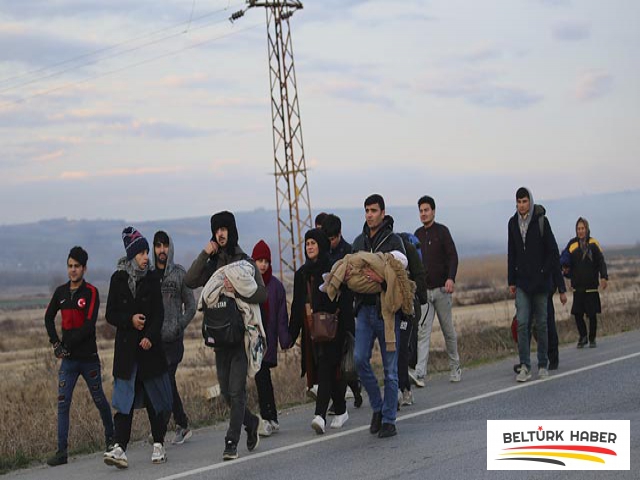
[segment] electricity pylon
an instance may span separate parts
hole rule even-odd
[[[266,8],[272,121],[272,125],[278,230],[280,267],[280,278],[284,281],[291,282],[292,274],[304,261],[304,232],[312,227],[311,211],[298,96],[297,90],[290,23],[290,18],[296,10],[304,8],[300,1],[286,0],[276,0],[266,1],[248,0],[248,8],[261,7]],[[243,15],[244,11],[232,15],[232,21]]]

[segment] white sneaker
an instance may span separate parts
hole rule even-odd
[[[165,463],[167,460],[167,458],[164,446],[160,443],[153,443],[153,451],[151,459],[153,464]]]
[[[345,424],[349,417],[347,410],[346,412],[340,415],[336,415],[333,419],[331,423],[331,428],[335,429],[340,428]]]
[[[280,428],[279,422],[275,421],[276,420],[272,420],[268,422],[270,423],[272,428],[272,432],[277,432],[281,429]]]
[[[261,418],[259,418],[259,422],[258,434],[261,436],[266,437],[270,436],[273,432],[273,428],[270,422]]]
[[[538,371],[538,377],[541,378],[547,378],[549,377],[549,373],[548,369],[541,367]]]
[[[103,456],[104,463],[107,465],[114,466],[120,469],[128,468],[128,462],[126,454],[120,445],[116,443],[112,449],[104,453]]]
[[[320,415],[316,415],[312,421],[311,424],[312,429],[315,430],[317,434],[321,434],[325,433],[325,421]]]
[[[461,380],[461,369],[459,366],[451,370],[450,377],[450,382],[460,382]]]
[[[517,382],[524,382],[528,381],[531,377],[531,374],[529,369],[527,368],[525,364],[521,364],[520,370],[516,378]]]
[[[407,390],[403,392],[402,393],[400,403],[401,406],[409,406],[414,404],[414,402],[413,395],[411,390]]]
[[[350,387],[347,387],[345,394],[345,400],[354,398],[354,394]]]

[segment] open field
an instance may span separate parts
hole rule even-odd
[[[0,374],[3,380],[0,384],[0,395],[4,400],[0,409],[0,472],[42,460],[56,449],[57,408],[56,403],[58,361],[54,357],[47,338],[43,320],[44,308],[16,309],[16,303],[6,299],[11,306],[6,308],[0,302]],[[516,347],[511,338],[509,327],[515,310],[513,300],[507,298],[506,274],[506,257],[462,260],[455,294],[454,319],[459,336],[459,347],[463,366],[517,354]],[[178,371],[178,380],[186,410],[194,427],[212,423],[226,417],[226,408],[219,399],[209,400],[205,399],[205,389],[216,384],[214,352],[203,346],[200,334],[201,317],[197,315],[187,331],[185,358]],[[612,255],[607,259],[610,277],[609,288],[601,294],[603,313],[599,318],[599,336],[640,328],[640,255]],[[71,415],[70,448],[72,453],[94,451],[102,448],[103,436],[99,416],[83,383],[80,379],[75,391]],[[279,367],[272,371],[277,403],[280,409],[306,401],[304,380],[300,378],[299,351],[297,347],[279,355]],[[114,330],[106,323],[102,309],[98,321],[98,344],[103,367],[103,381],[107,397],[111,396],[113,378],[111,374]],[[571,295],[565,307],[555,299],[560,343],[572,343],[578,340],[574,322],[570,315]],[[431,374],[449,369],[439,324],[435,321],[429,370]],[[145,439],[149,431],[147,416],[139,413],[135,416],[133,438]],[[257,404],[254,383],[249,381],[250,404],[255,411]],[[101,295],[106,302],[106,291]],[[8,434],[18,431],[20,435]]]

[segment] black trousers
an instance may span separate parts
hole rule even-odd
[[[151,428],[154,443],[163,443],[167,428],[167,415],[156,413],[143,385],[141,383],[144,400]],[[130,440],[133,418],[134,408],[132,404],[131,411],[127,414],[118,412],[114,416],[114,423],[115,429],[114,442],[119,444],[125,451]]]
[[[346,381],[338,378],[338,362],[332,361],[326,357],[321,359],[316,367],[318,382],[318,390],[316,400],[316,404],[315,415],[319,415],[326,419],[326,415],[330,400],[333,400],[334,410],[336,415],[343,415],[346,411],[346,403],[345,399],[346,387]]]
[[[594,342],[596,338],[597,330],[597,313],[592,313],[587,315],[589,320],[589,330],[587,334],[587,328],[584,319],[584,314],[580,313],[581,314],[575,314],[576,325],[579,331],[580,339],[588,336],[589,342]]]
[[[255,376],[255,380],[259,401],[261,417],[265,420],[277,422],[277,412],[272,381],[269,366],[263,362],[261,368]]]
[[[411,390],[411,386],[408,373],[410,352],[410,339],[415,330],[412,319],[403,315],[400,325],[400,336],[398,344],[398,388],[402,391]]]

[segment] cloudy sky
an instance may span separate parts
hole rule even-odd
[[[437,197],[439,207],[510,199],[520,184],[530,186],[536,198],[549,199],[634,189],[640,185],[639,156],[640,86],[640,2],[633,0],[425,0],[421,1],[307,0],[291,20],[311,201],[315,213],[320,209],[359,206],[370,192],[383,193],[389,205],[411,205],[425,192]],[[142,220],[206,215],[218,210],[275,209],[275,195],[265,11],[255,7],[233,25],[226,18],[246,4],[237,0],[0,0],[0,224],[27,222],[54,217]]]

